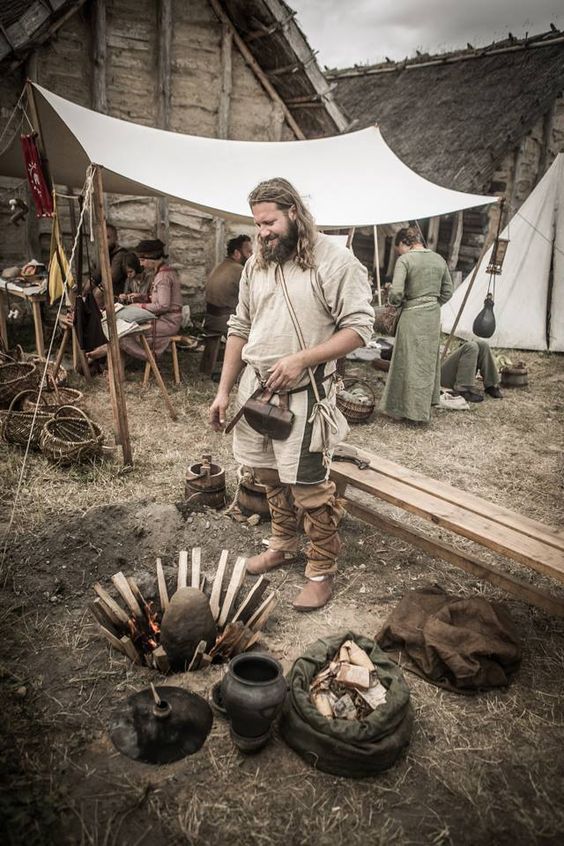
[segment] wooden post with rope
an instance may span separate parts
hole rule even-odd
[[[497,230],[495,236],[486,237],[484,244],[476,263],[469,283],[461,304],[444,347],[441,357],[441,361],[444,361],[446,357],[460,319],[468,299],[476,278],[483,259],[486,253],[492,245],[499,237],[503,212],[505,197],[501,197]]]
[[[101,165],[94,165],[93,188],[93,201],[95,213],[95,227],[100,266],[102,278],[108,335],[108,354],[110,389],[116,434],[116,439],[122,447],[124,465],[132,465],[132,459],[127,412],[122,380],[121,357],[115,315],[113,287],[107,237],[104,204],[104,196]]]

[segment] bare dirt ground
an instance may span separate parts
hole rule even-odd
[[[227,472],[229,495],[234,493],[236,475],[228,439],[207,430],[206,411],[215,387],[197,376],[198,355],[183,354],[184,385],[171,391],[180,418],[169,420],[154,386],[142,395],[139,370],[129,375],[126,390],[135,460],[135,469],[123,472],[117,459],[70,469],[50,466],[39,454],[31,457],[5,553],[0,604],[3,649],[0,659],[1,749],[0,837],[5,844],[107,846],[198,844],[464,844],[561,844],[564,839],[564,622],[515,600],[468,575],[348,517],[342,526],[345,544],[334,602],[316,614],[296,615],[289,604],[303,581],[300,565],[274,572],[271,580],[281,595],[262,642],[288,668],[309,643],[326,634],[349,630],[372,637],[405,591],[434,582],[459,595],[481,594],[506,606],[522,633],[523,663],[511,687],[471,697],[450,694],[408,674],[416,720],[409,753],[392,769],[378,778],[356,781],[327,776],[305,764],[278,736],[258,755],[244,758],[232,745],[226,724],[218,718],[200,753],[162,768],[136,763],[116,753],[108,736],[108,720],[120,701],[154,681],[178,685],[205,694],[224,671],[221,667],[166,678],[132,665],[97,638],[86,609],[95,580],[107,586],[118,569],[136,577],[147,594],[155,594],[154,557],[161,556],[171,583],[178,549],[202,546],[203,570],[212,575],[222,547],[242,555],[258,550],[269,526],[247,527],[213,511],[186,516],[174,504],[182,500],[186,467],[208,446]],[[438,411],[429,429],[411,429],[378,416],[353,430],[351,442],[550,524],[562,523],[563,357],[523,354],[530,373],[530,388],[508,391],[502,401],[488,400],[466,412]],[[23,454],[1,443],[3,532],[7,527]],[[111,415],[105,380],[99,377],[88,391],[84,407],[111,433]],[[562,587],[506,560],[500,566],[563,595]],[[368,365],[350,363],[347,370],[369,380],[379,397],[383,383]]]

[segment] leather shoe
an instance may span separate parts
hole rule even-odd
[[[295,554],[281,551],[269,549],[259,554],[249,557],[246,562],[246,570],[249,574],[258,575],[266,573],[285,564],[293,563],[296,558]]]
[[[332,596],[333,590],[334,577],[331,575],[320,581],[308,579],[305,586],[292,604],[295,610],[302,612],[306,612],[316,610],[325,606]]]
[[[480,392],[474,390],[468,389],[456,391],[456,394],[463,397],[467,402],[475,403],[482,402],[484,398]]]
[[[485,388],[485,392],[491,397],[493,398],[500,399],[504,397],[498,386],[490,386]]]

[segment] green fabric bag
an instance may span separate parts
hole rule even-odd
[[[289,691],[281,717],[280,730],[285,741],[309,763],[318,769],[335,775],[351,777],[367,777],[375,775],[391,767],[409,743],[413,722],[413,713],[410,703],[410,693],[401,671],[373,641],[350,631],[332,637],[321,639],[312,644],[301,657],[296,660],[288,676]],[[309,699],[309,686],[314,677],[335,655],[343,642],[349,639],[353,640],[368,653],[377,670],[380,681],[388,690],[386,701],[362,721],[330,720],[321,715]]]

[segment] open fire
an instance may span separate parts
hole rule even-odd
[[[158,601],[146,600],[135,580],[121,572],[112,575],[113,586],[125,606],[116,601],[100,583],[93,585],[97,597],[90,603],[89,608],[97,623],[99,632],[116,650],[128,656],[133,663],[145,665],[165,673],[171,669],[194,670],[207,666],[215,659],[225,659],[250,649],[258,640],[262,629],[277,603],[275,592],[266,592],[270,582],[263,576],[256,581],[248,593],[238,602],[245,577],[245,559],[239,556],[233,565],[230,578],[226,581],[229,551],[223,549],[209,595],[205,591],[205,576],[201,576],[201,547],[192,549],[191,592],[188,585],[188,551],[184,550],[179,553],[176,587],[170,597],[161,559],[156,561],[156,581]],[[187,623],[193,637],[197,614],[182,608],[181,601],[186,596],[203,608],[212,623],[213,636],[210,641],[208,625],[207,639],[197,639],[187,655],[183,656],[180,667],[176,653],[174,662],[164,649],[161,636],[162,621],[173,604],[176,616],[171,611],[168,615],[167,631],[170,643],[173,639],[170,632],[170,621],[174,618],[175,628]]]

